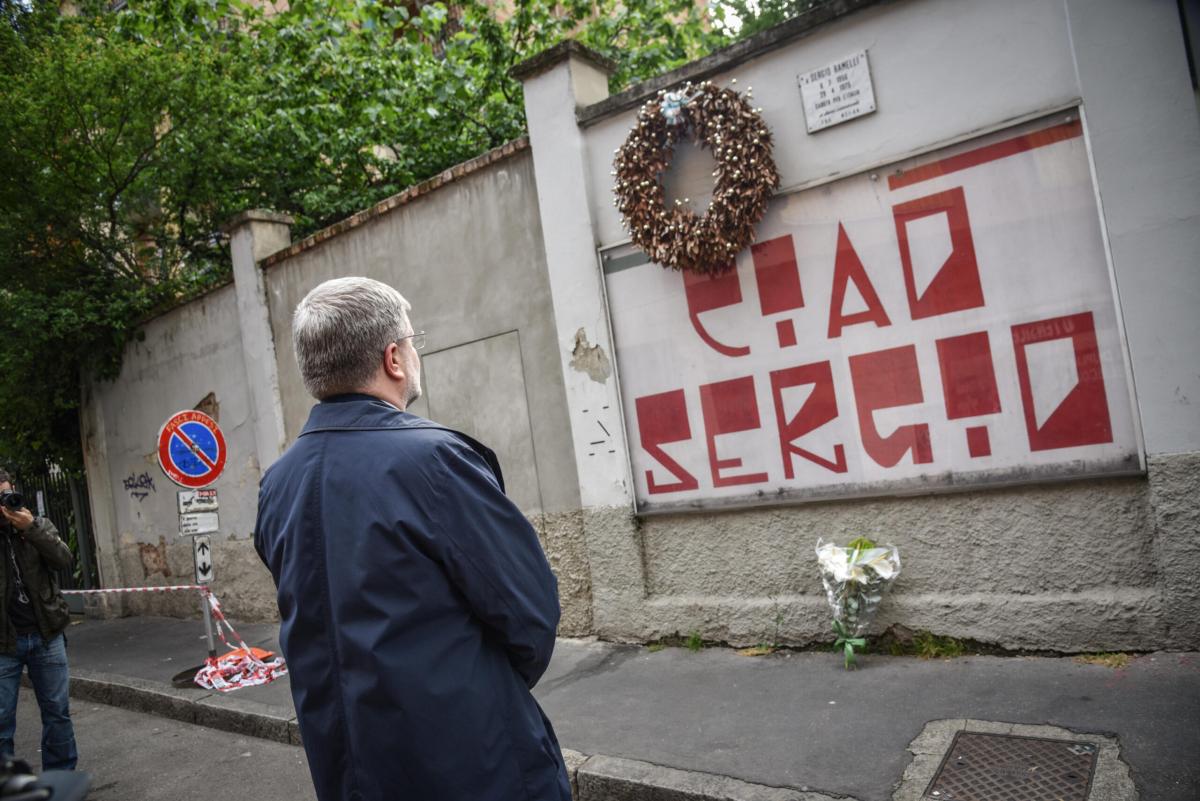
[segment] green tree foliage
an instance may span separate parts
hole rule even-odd
[[[759,32],[824,5],[830,4],[834,0],[721,0],[712,5],[714,27],[720,32],[736,40],[745,39]]]
[[[4,342],[0,355],[0,452],[16,464],[29,466],[51,458],[69,467],[79,464],[78,409],[80,368],[112,378],[133,325],[157,308],[218,279],[227,270],[213,223],[228,177],[215,169],[235,128],[231,66],[220,51],[199,46],[173,48],[120,33],[111,16],[62,18],[53,7],[0,2],[0,66],[7,78],[0,83],[0,331]]]
[[[124,349],[144,319],[229,278],[229,253],[219,225],[241,209],[260,207],[291,213],[302,236],[523,133],[522,88],[508,75],[511,66],[570,35],[617,61],[614,89],[679,65],[730,41],[707,21],[694,0],[521,0],[504,16],[477,0],[446,5],[360,0],[294,0],[286,12],[268,15],[241,0],[132,0],[119,12],[106,0],[81,0],[72,14],[61,14],[57,0],[0,0],[0,195],[0,443],[0,454],[21,466],[52,460],[71,468],[80,465],[78,414],[81,371],[103,380],[117,377]]]

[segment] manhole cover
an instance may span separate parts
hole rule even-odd
[[[924,795],[928,801],[1086,801],[1095,767],[1097,748],[1093,743],[959,731]]]

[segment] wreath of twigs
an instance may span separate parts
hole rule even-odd
[[[677,92],[662,92],[642,106],[637,122],[615,157],[615,203],[635,244],[655,262],[668,268],[715,276],[733,268],[735,255],[753,241],[755,225],[760,221],[779,178],[771,153],[771,134],[759,113],[737,92],[705,82],[695,85],[689,83]],[[672,208],[666,204],[662,178],[670,166],[675,147],[686,135],[711,151],[716,161],[714,192],[707,212],[701,217],[677,200]]]

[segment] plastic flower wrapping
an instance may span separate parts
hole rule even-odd
[[[865,647],[866,642],[863,635],[874,618],[885,594],[901,569],[899,553],[895,546],[876,547],[874,543],[864,538],[853,540],[845,548],[819,538],[815,549],[822,580],[833,615],[833,629],[838,637],[834,646],[843,650],[847,669],[855,665],[855,648]]]

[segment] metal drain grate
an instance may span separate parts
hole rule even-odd
[[[1097,748],[1093,743],[959,731],[923,797],[929,801],[1087,801],[1096,762]]]

